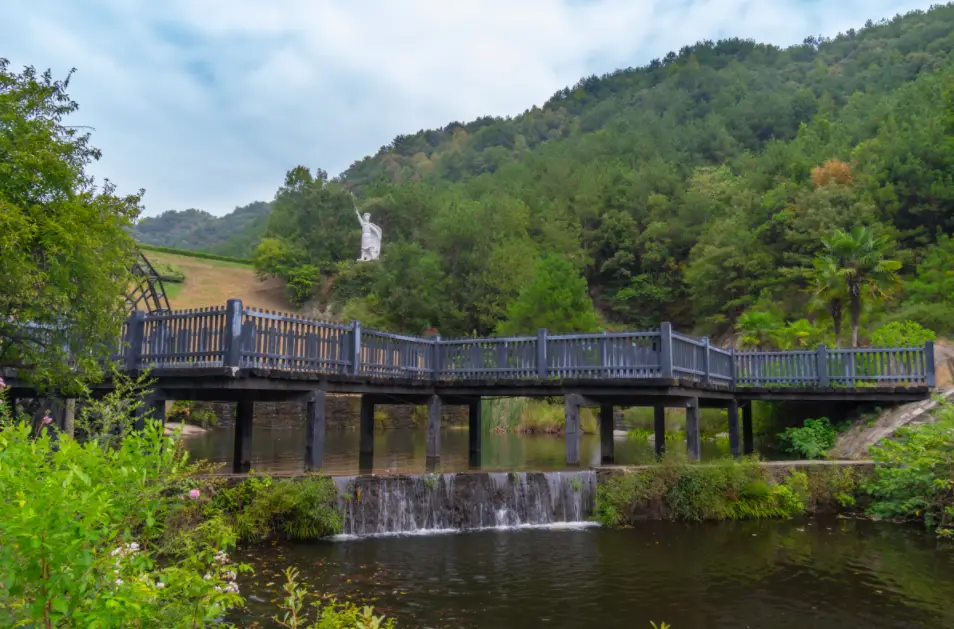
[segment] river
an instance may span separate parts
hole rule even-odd
[[[565,468],[565,440],[558,435],[488,433],[482,436],[481,470],[552,470]],[[255,471],[274,473],[297,473],[303,471],[305,432],[302,426],[270,428],[255,426],[252,441],[252,466]],[[375,431],[373,473],[424,473],[426,459],[426,432],[422,429],[393,429]],[[359,435],[357,431],[329,431],[326,435],[324,472],[332,476],[352,475],[369,470],[359,470]],[[188,438],[186,444],[193,457],[224,463],[223,471],[229,471],[233,451],[234,427],[222,426]],[[447,472],[469,470],[467,429],[452,429],[442,430],[440,470]],[[655,456],[652,443],[646,440],[635,441],[622,435],[615,439],[616,462],[620,464],[644,464],[652,462]],[[599,435],[584,434],[581,441],[581,460],[585,466],[600,464]],[[702,446],[703,460],[728,455],[728,441],[704,440]],[[678,440],[667,441],[668,448],[685,452],[685,442]]]
[[[242,581],[243,595],[254,597],[235,620],[268,623],[274,609],[270,601],[280,598],[281,570],[294,565],[314,593],[331,593],[374,604],[378,610],[399,619],[399,627],[514,629],[537,627],[597,629],[650,629],[650,621],[665,621],[675,629],[725,628],[812,629],[954,627],[954,565],[950,551],[937,551],[933,537],[920,529],[865,521],[836,519],[828,520],[682,524],[669,522],[646,522],[633,529],[607,530],[595,527],[533,528],[415,536],[385,536],[248,550],[244,558],[256,566],[257,574]]]

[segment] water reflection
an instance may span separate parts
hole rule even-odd
[[[480,468],[486,470],[552,470],[565,468],[565,442],[563,436],[500,434],[483,434]],[[273,473],[296,473],[304,471],[305,427],[270,428],[254,426],[252,442],[252,465],[254,470]],[[374,456],[370,470],[374,473],[423,473],[426,465],[426,432],[422,429],[392,429],[375,431]],[[331,475],[352,475],[368,471],[367,465],[359,465],[359,436],[357,431],[329,431],[326,436],[325,464],[323,471]],[[233,450],[233,428],[220,427],[187,439],[186,444],[193,457],[230,464]],[[440,472],[464,471],[474,467],[468,457],[468,435],[466,429],[444,429],[441,436]],[[647,441],[635,441],[620,435],[615,441],[616,462],[620,464],[645,464],[654,461],[653,444]],[[600,465],[599,436],[587,434],[582,437],[581,458],[583,465]],[[711,459],[729,454],[727,443],[723,441],[703,441],[703,459]],[[685,451],[685,443],[674,440],[666,443],[672,451]],[[222,471],[230,471],[227,464]]]
[[[264,621],[275,612],[269,601],[280,599],[281,570],[292,564],[312,590],[370,603],[398,619],[400,627],[524,629],[530,627],[622,629],[648,629],[650,620],[668,622],[676,629],[726,628],[813,629],[954,627],[954,564],[949,551],[938,551],[932,538],[921,529],[851,520],[693,524],[648,521],[632,529],[505,530],[417,537],[386,537],[249,550],[243,559],[252,562],[258,573],[242,582],[243,593],[251,596],[249,608],[238,615],[239,622]]]

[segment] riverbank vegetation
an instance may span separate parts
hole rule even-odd
[[[493,398],[482,401],[482,425],[485,430],[498,433],[549,434],[562,434],[565,428],[565,411],[563,403],[529,398]],[[581,428],[585,434],[596,432],[598,428],[597,420],[593,410],[589,408],[582,408],[580,415]]]
[[[595,516],[605,526],[629,525],[641,519],[722,520],[735,519],[784,518],[853,506],[859,476],[856,469],[848,467],[816,466],[793,469],[778,477],[753,458],[739,461],[726,459],[704,464],[687,463],[675,457],[666,457],[661,464],[617,474],[603,474],[598,486]]]

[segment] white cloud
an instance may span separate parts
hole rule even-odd
[[[72,66],[78,69],[70,91],[81,107],[72,122],[95,127],[94,142],[105,154],[93,172],[110,178],[126,193],[145,187],[147,214],[195,206],[219,214],[254,200],[270,199],[290,166],[320,167],[334,174],[402,134],[486,115],[516,115],[584,76],[640,64],[698,40],[737,36],[783,45],[795,44],[809,34],[833,34],[898,12],[927,7],[931,2],[911,0],[845,0],[837,3],[802,0],[410,0],[395,2],[384,0],[166,0],[160,3],[129,0],[11,0],[0,26],[1,53],[16,66],[31,64],[63,76]]]

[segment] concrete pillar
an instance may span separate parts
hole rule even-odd
[[[360,407],[360,426],[359,451],[361,455],[369,456],[373,455],[374,435],[374,404],[372,399],[366,395],[362,395]]]
[[[468,438],[469,436],[469,467],[480,469],[481,465],[482,427],[482,403],[480,398],[470,402],[469,407]]]
[[[565,420],[566,460],[566,465],[580,465],[580,442],[581,438],[580,425],[580,399],[578,395],[574,394],[567,394],[564,396],[565,404]]]
[[[731,453],[737,457],[741,454],[739,427],[739,409],[738,402],[733,399],[728,404],[727,412],[728,424],[728,429]]]
[[[665,407],[657,404],[654,408],[654,442],[656,457],[660,457],[664,454],[666,447]]]
[[[312,393],[306,403],[306,434],[305,457],[305,471],[320,470],[323,464],[324,446],[326,430],[325,392],[322,388]]]
[[[428,471],[433,471],[438,466],[440,455],[440,437],[442,402],[440,396],[436,395],[431,395],[428,401],[427,431],[426,436],[426,466]]]
[[[690,398],[686,408],[686,427],[687,453],[689,461],[697,461],[701,459],[701,440],[699,418],[699,411],[698,398]]]
[[[743,444],[743,454],[752,454],[754,451],[754,444],[752,418],[752,402],[748,401],[742,408],[742,422]]]
[[[233,456],[233,473],[246,473],[251,469],[252,439],[252,432],[254,409],[254,402],[248,398],[237,402],[235,413],[234,445]]]
[[[601,453],[601,464],[613,464],[615,460],[613,431],[614,433],[614,407],[611,405],[600,405],[599,425]]]

